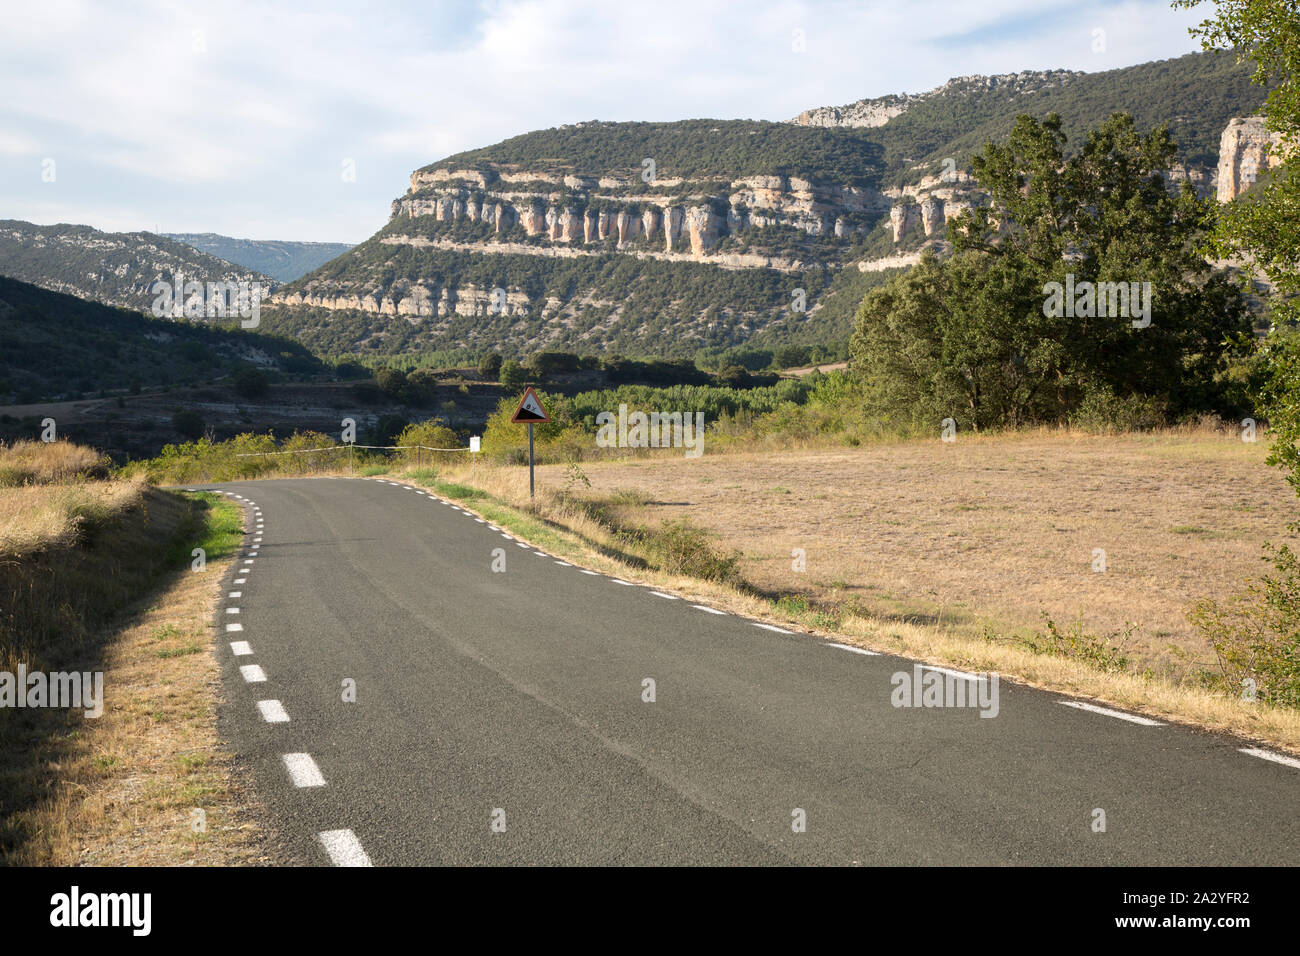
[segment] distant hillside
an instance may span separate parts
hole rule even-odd
[[[302,345],[263,334],[221,328],[203,323],[157,319],[142,313],[92,302],[0,276],[0,405],[64,399],[139,386],[209,383],[251,363],[275,373],[301,376],[327,371]]]
[[[178,272],[188,281],[259,281],[265,289],[273,289],[277,283],[270,277],[196,250],[192,246],[152,233],[106,233],[88,226],[63,224],[43,226],[17,220],[0,220],[0,275],[105,304],[148,311],[156,298],[149,290],[155,281],[174,282]]]
[[[943,248],[948,220],[985,200],[968,173],[969,158],[989,140],[1006,138],[1017,114],[1059,112],[1073,144],[1116,111],[1131,112],[1142,130],[1169,123],[1181,151],[1171,179],[1189,178],[1203,195],[1214,195],[1221,138],[1231,119],[1252,114],[1266,95],[1229,53],[1206,53],[1100,73],[1053,72],[958,78],[926,94],[880,98],[834,109],[814,108],[790,123],[697,119],[673,123],[585,122],[534,132],[443,159],[414,171],[407,192],[392,203],[390,222],[366,242],[280,290],[263,312],[265,325],[324,351],[378,354],[465,348],[523,354],[545,348],[683,357],[705,348],[759,341],[767,345],[846,339],[860,293],[886,275],[881,268],[928,245]]]
[[[321,266],[352,248],[349,244],[337,243],[239,239],[211,233],[164,234],[168,238],[187,244],[205,253],[271,277],[281,282],[290,282]]]

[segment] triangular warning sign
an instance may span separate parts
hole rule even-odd
[[[549,417],[542,407],[531,385],[526,390],[520,401],[519,405],[511,420],[512,423],[543,423],[551,421]]]

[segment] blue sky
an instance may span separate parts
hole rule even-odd
[[[682,0],[428,0],[418,3],[332,3],[5,0],[0,53],[0,218],[83,223],[107,230],[212,231],[240,237],[359,242],[386,222],[390,201],[406,189],[411,170],[445,156],[531,130],[581,120],[668,120],[697,117],[787,119],[805,109],[891,93],[925,91],[953,76],[1054,68],[1096,71],[1181,55],[1199,48],[1186,30],[1209,10],[1173,11],[1165,0],[1112,2],[985,0],[819,2]]]

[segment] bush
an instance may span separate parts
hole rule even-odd
[[[556,351],[543,351],[532,356],[528,364],[531,369],[538,378],[545,379],[558,374],[566,374],[580,371],[580,361],[578,356],[571,353]]]
[[[184,409],[175,413],[172,418],[172,425],[175,431],[183,437],[194,440],[203,436],[206,430],[206,423],[199,413],[190,409]]]
[[[408,385],[406,373],[399,369],[384,367],[377,371],[375,377],[375,384],[383,394],[399,402],[405,402],[409,400],[411,390]]]
[[[526,384],[529,378],[528,374],[521,364],[513,360],[507,360],[502,364],[499,374],[499,383],[508,388],[516,388]]]
[[[441,419],[433,418],[422,422],[409,424],[396,437],[394,444],[401,446],[418,445],[428,448],[439,449],[460,448],[465,446],[454,431],[445,425]],[[411,448],[398,453],[401,461],[407,464],[415,464],[432,460],[436,462],[451,462],[466,457],[457,453],[437,452],[429,452]]]
[[[1069,420],[1071,426],[1103,434],[1121,433],[1159,428],[1170,423],[1166,402],[1156,397],[1140,395],[1118,397],[1106,386],[1089,391]]]
[[[238,370],[232,377],[232,384],[235,391],[244,398],[253,399],[265,396],[269,391],[269,381],[264,372],[254,366],[247,366]]]
[[[669,573],[713,581],[740,584],[739,570],[740,552],[722,553],[715,549],[706,530],[692,524],[685,516],[675,520],[665,520],[657,531],[642,532],[638,535],[640,542],[659,569]]]
[[[488,380],[496,380],[500,374],[503,363],[503,356],[498,352],[491,352],[483,357],[480,361],[478,367],[478,372],[481,377]]]
[[[1126,671],[1130,661],[1124,652],[1124,647],[1131,635],[1134,625],[1130,625],[1122,632],[1115,632],[1104,637],[1085,632],[1081,621],[1077,621],[1066,631],[1062,631],[1052,619],[1044,615],[1046,630],[1018,641],[1037,654],[1069,658],[1082,661],[1106,673],[1118,673]]]
[[[1220,667],[1214,683],[1230,694],[1240,693],[1245,681],[1254,680],[1258,699],[1275,705],[1293,708],[1300,708],[1300,559],[1286,546],[1268,548],[1275,574],[1264,577],[1224,605],[1208,599],[1198,602],[1188,618],[1211,643]]]

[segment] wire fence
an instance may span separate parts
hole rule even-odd
[[[339,445],[304,449],[290,449],[258,452],[236,453],[235,458],[255,457],[268,458],[272,456],[306,454],[348,449],[348,457],[349,475],[354,473],[353,449],[393,451],[400,450],[406,451],[417,450],[417,456],[424,451],[435,452],[461,452],[470,454],[472,465],[476,464],[477,451],[471,447],[443,448],[421,445],[387,446],[344,443]],[[417,457],[417,466],[423,462]]]
[[[419,445],[393,446],[383,446],[346,443],[333,446],[327,446],[316,448],[257,452],[247,453],[237,453],[235,457],[263,457],[267,456],[301,454],[350,448],[376,450],[405,450],[418,449],[430,451],[451,452],[467,452],[474,453],[471,447],[441,448]]]

